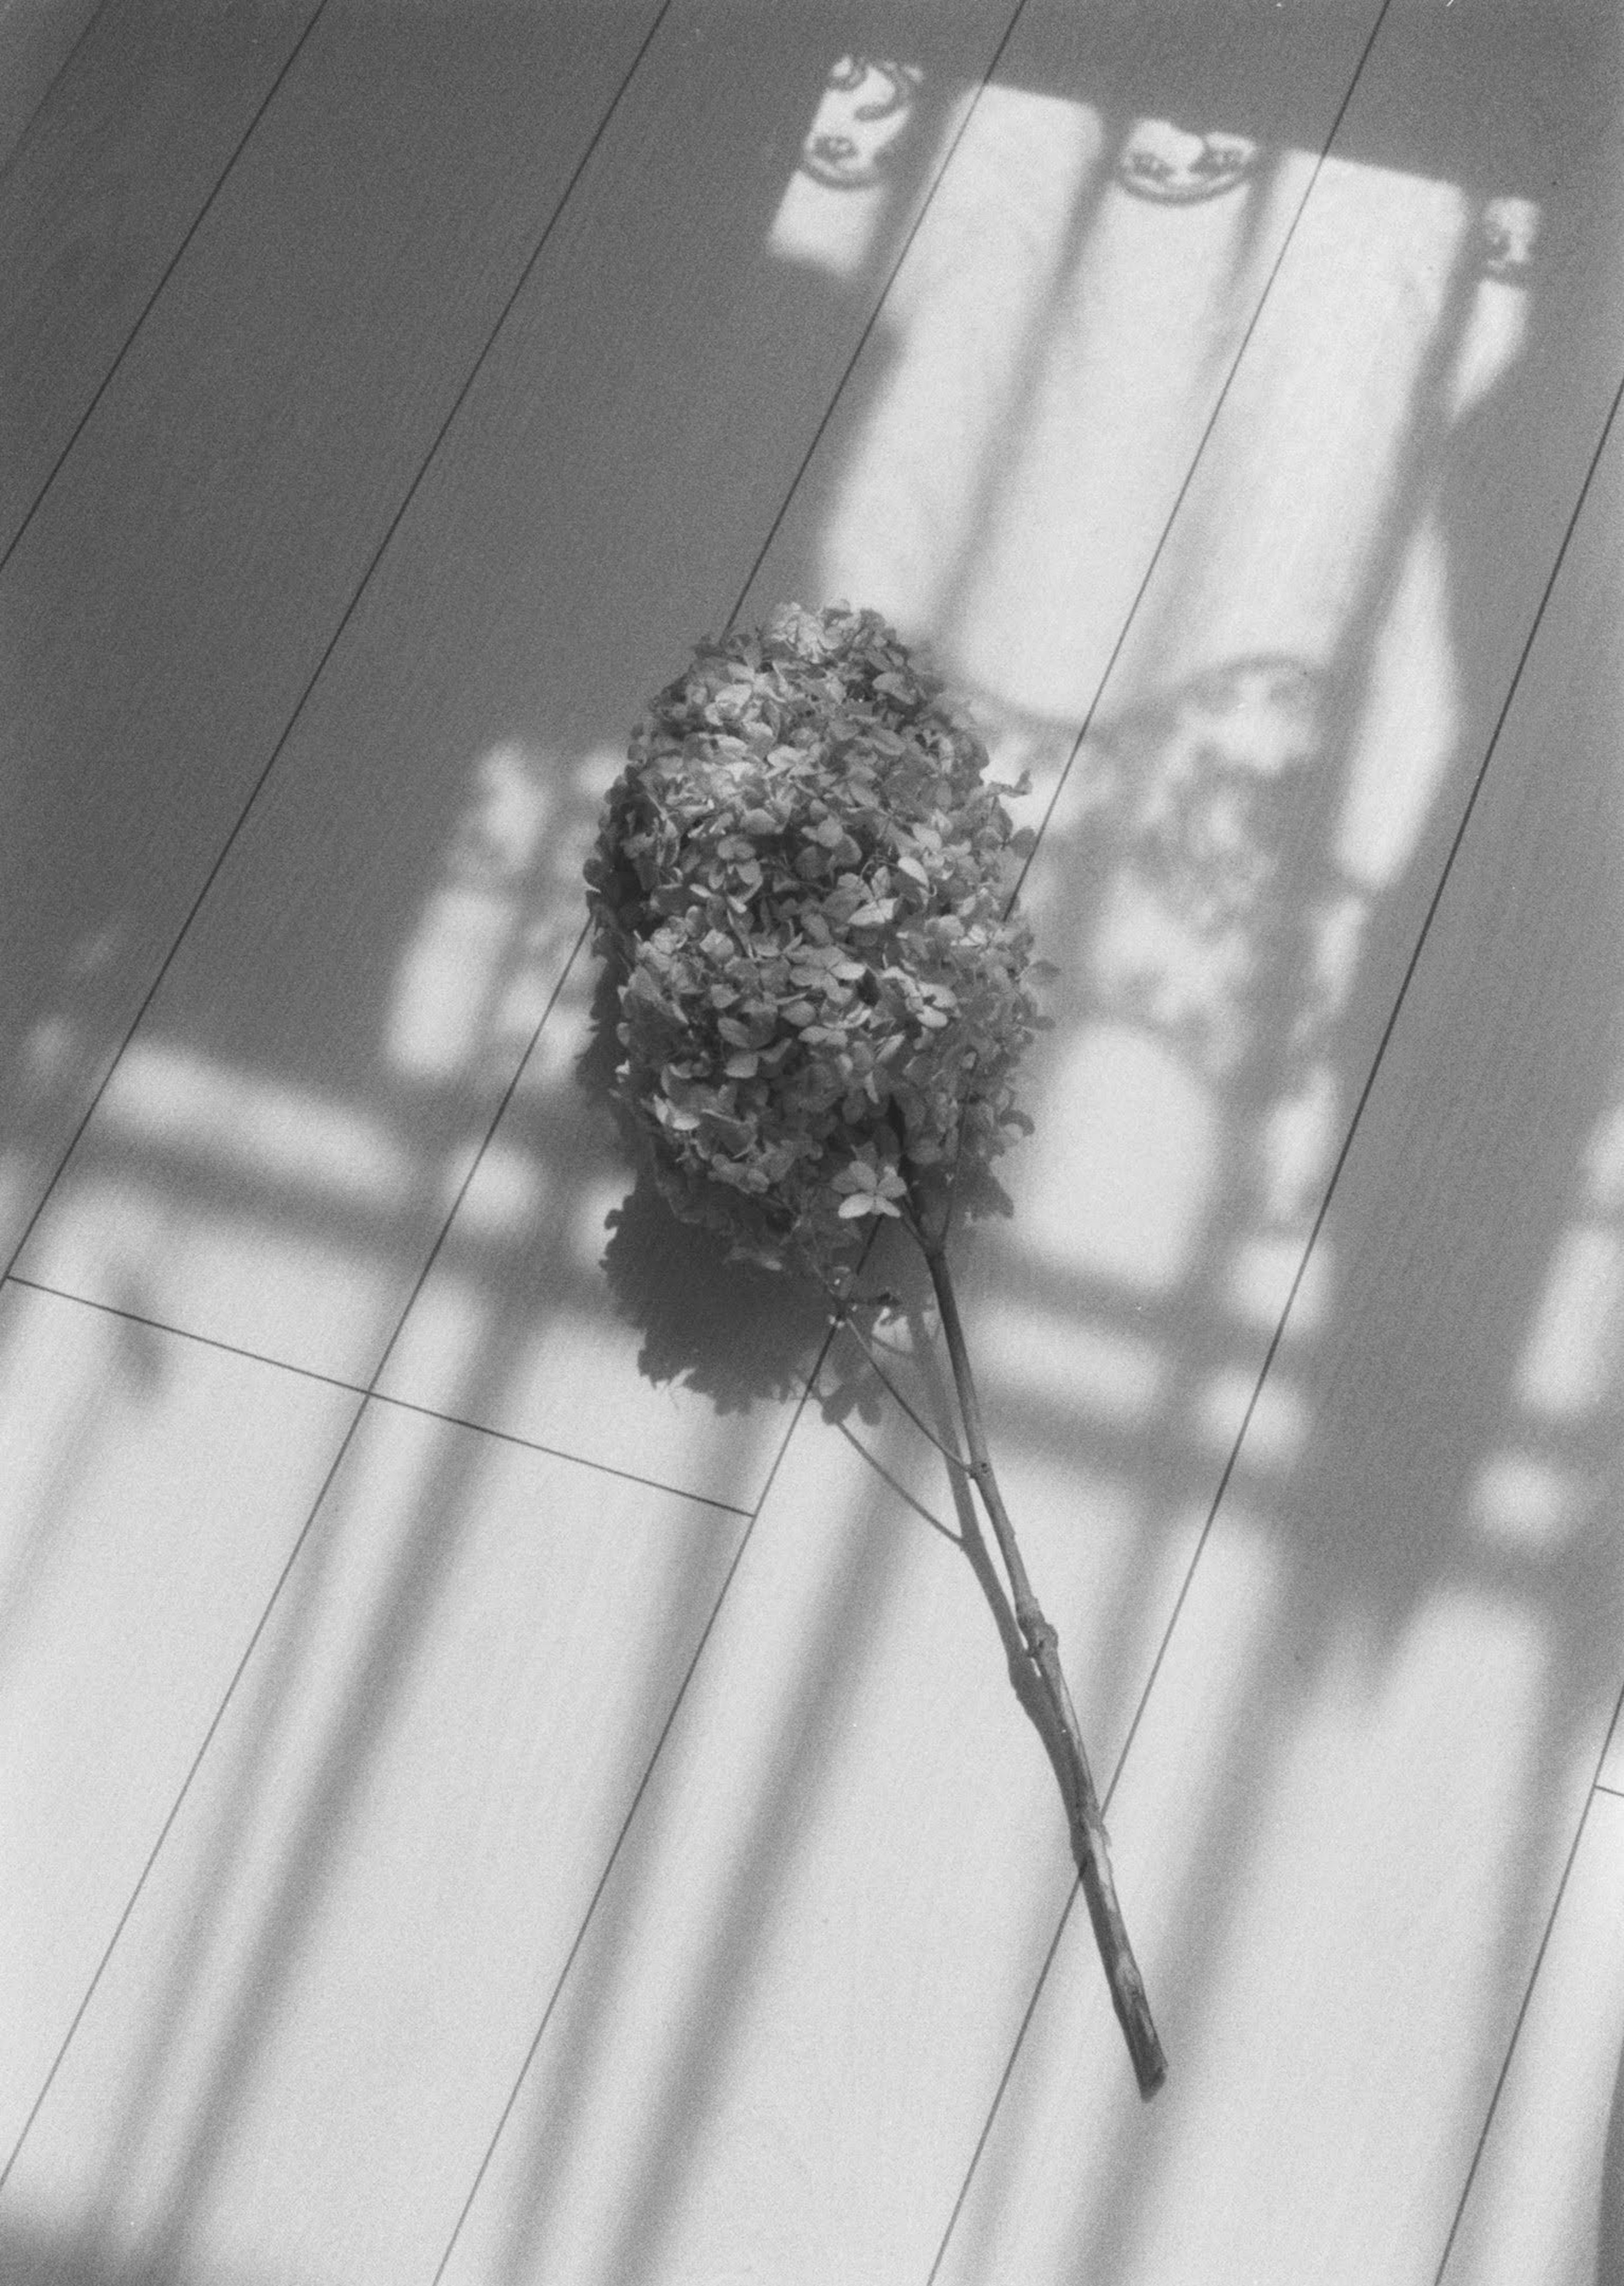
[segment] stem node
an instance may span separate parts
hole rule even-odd
[[[1037,1687],[1029,1697],[1012,1667],[1012,1680],[1051,1754],[1060,1782],[1074,1856],[1115,2007],[1133,2064],[1142,2098],[1152,2097],[1165,2077],[1167,2065],[1116,1893],[1104,1820],[1059,1655],[1059,1635],[1038,1604],[993,1470],[943,1243],[926,1239],[924,1218],[913,1225],[935,1290],[969,1458],[967,1470],[989,1518],[1008,1578],[1015,1619],[1029,1654],[1028,1683]]]

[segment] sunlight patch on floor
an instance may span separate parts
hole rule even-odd
[[[1038,1131],[1050,1141],[1035,1175],[1022,1186],[1021,1212],[1011,1242],[1016,1254],[1076,1273],[1108,1278],[1132,1292],[1165,1292],[1193,1267],[1202,1234],[1204,1211],[1214,1173],[1218,1116],[1208,1090],[1158,1040],[1125,1026],[1099,1026],[1081,1034],[1051,1068],[1042,1097],[1031,1104]]]

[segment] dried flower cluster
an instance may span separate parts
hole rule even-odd
[[[947,1257],[945,1206],[1027,1121],[1013,1107],[1012,1071],[1037,1024],[1029,930],[1009,912],[1024,846],[986,772],[986,750],[874,612],[784,607],[761,630],[703,644],[691,668],[661,694],[635,735],[629,765],[610,792],[587,880],[597,943],[619,969],[619,1100],[649,1144],[658,1186],[680,1217],[717,1232],[735,1256],[813,1273],[835,1291],[838,1314],[853,1326],[848,1274],[876,1218],[899,1218],[920,1246],[939,1305],[966,1449],[947,1456],[978,1491],[1004,1558],[1010,1598],[989,1588],[1002,1626],[1012,1614],[1025,1649],[1016,1685],[1055,1762],[1091,1917],[1142,2093],[1159,2086],[1166,2067],[1115,1891],[1102,1816],[1051,1627],[1037,1599],[991,1464]]]
[[[690,668],[660,695],[634,736],[629,766],[610,792],[587,879],[597,944],[621,965],[619,1096],[652,1146],[658,1182],[676,1213],[725,1237],[734,1255],[839,1281],[874,1218],[903,1210],[910,1173],[944,1163],[964,1173],[985,1163],[1026,1121],[1013,1104],[1012,1069],[1037,1025],[1029,929],[1006,911],[1029,837],[1015,833],[977,738],[875,612],[784,606],[761,630],[702,644]]]

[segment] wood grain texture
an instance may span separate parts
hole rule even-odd
[[[268,2286],[431,2278],[745,1533],[745,1519],[392,1408],[374,1407],[331,1489],[0,2200],[0,2233],[56,2235],[59,2263],[84,2275],[107,2261],[163,2277],[250,2277]]]
[[[178,0],[124,0],[101,10],[45,99],[26,146],[0,179],[0,270],[7,287],[0,328],[0,558],[4,556],[316,10],[317,0],[209,0],[201,7]]]
[[[1624,1800],[1599,1792],[1591,1801],[1462,2217],[1439,2286],[1503,2286],[1536,2278],[1545,2286],[1603,2286],[1624,2267],[1624,2103],[1620,2100],[1620,2055],[1624,2049],[1624,1946],[1620,1927],[1620,1898],[1624,1896]]]
[[[348,1394],[92,1309],[7,1284],[0,1301],[0,1840],[7,1868],[0,1918],[0,2003],[8,2028],[0,2081],[0,2169],[4,2169],[317,1495],[356,1409]]]
[[[652,20],[655,2],[468,12],[355,2],[327,9],[0,579],[6,646],[4,893],[5,1243],[14,1245],[280,738]]]

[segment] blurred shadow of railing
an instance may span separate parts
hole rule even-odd
[[[1539,171],[1524,143],[1511,183],[1429,181],[1348,163],[1339,181],[1351,262],[1310,272],[1306,303],[1393,264],[1388,335],[1357,335],[1355,299],[1324,336],[1400,374],[1374,410],[1376,453],[1333,470],[1355,520],[1310,518],[1311,564],[1267,531],[1278,560],[1258,607],[1256,545],[1196,495],[1193,557],[1158,576],[1123,658],[1093,661],[1105,684],[1078,729],[1012,694],[1006,647],[966,623],[966,599],[1037,399],[1032,367],[1057,353],[1052,246],[1083,260],[1101,194],[1097,183],[1033,257],[1045,284],[1018,357],[1003,333],[991,349],[1015,374],[966,450],[965,419],[934,425],[981,279],[966,270],[958,317],[947,294],[894,296],[898,338],[843,418],[818,549],[782,587],[879,602],[956,669],[977,666],[984,716],[1005,758],[1035,766],[1057,800],[1029,887],[1070,987],[1056,1046],[1041,1059],[1039,1135],[1107,1123],[1119,1160],[1169,1111],[1209,1150],[1161,1273],[1114,1252],[1073,1162],[1053,1183],[1017,1169],[1013,1235],[986,1249],[977,1302],[1007,1333],[1037,1299],[1052,1317],[1163,1346],[1163,1395],[1128,1433],[1000,1386],[1001,1419],[1080,1463],[1105,1450],[1156,1497],[1210,1492],[1249,1407],[1268,1336],[1284,1311],[1539,602],[1545,557],[1518,589],[1482,548],[1486,492],[1502,536],[1538,508],[1543,469],[1516,468],[1527,423],[1550,420],[1554,374],[1591,354],[1573,246],[1581,199],[1543,217],[1517,181]],[[1384,1227],[1358,1208],[1338,1231],[1346,1297],[1303,1295],[1241,1464],[1257,1524],[1273,1533],[1278,1596],[1257,1649],[1257,1702],[1217,1758],[1211,1825],[1187,1850],[1179,2005],[1190,2013],[1223,1948],[1268,1790],[1330,1665],[1352,1646],[1373,1690],[1439,1598],[1507,1597],[1537,1620],[1546,1649],[1537,1747],[1507,1809],[1510,1847],[1462,2072],[1468,2108],[1506,2028],[1504,2006],[1562,1819],[1569,1762],[1599,1711],[1594,1676],[1565,1673],[1560,1647],[1581,1640],[1610,1557],[1604,1499],[1616,1443],[1616,1326],[1591,1328],[1593,1392],[1578,1418],[1545,1419],[1529,1391],[1528,1342],[1549,1312],[1573,1218],[1596,1212],[1581,1170],[1613,1107],[1620,1044],[1598,976],[1618,973],[1619,918],[1605,905],[1582,921],[1589,1057],[1545,1078],[1534,1182],[1495,1278],[1496,1315],[1463,1342],[1429,1320],[1419,1354],[1437,1399],[1421,1431],[1426,1467],[1376,1483],[1366,1434],[1383,1401],[1307,1413],[1305,1391],[1380,1319]],[[1184,207],[1281,177],[1234,137],[1145,120],[1095,137],[1122,190]],[[1090,2244],[1126,2247],[1153,2191],[1127,2166],[1085,2227]],[[1476,1190],[1431,1234],[1447,1259],[1481,1267]],[[1005,629],[1028,604],[1053,625],[1055,583],[1006,572],[997,595]],[[1557,827],[1530,894],[1558,908],[1579,854]],[[1254,424],[1262,450],[1290,422],[1296,375],[1288,358]],[[1608,836],[1615,819],[1602,756],[1569,757],[1595,806],[1585,828]],[[1256,463],[1242,458],[1209,488],[1243,527]],[[1542,234],[1557,248],[1557,291],[1544,290],[1534,252]],[[1408,1483],[1425,1483],[1431,1511],[1420,1531],[1405,1514]],[[1552,113],[1584,114],[1590,90],[1557,84]],[[1053,1089],[1084,1037],[1087,1085]],[[1270,611],[1308,640],[1271,645]],[[1048,98],[1026,106],[1029,150]],[[1557,42],[1545,76],[1574,67]],[[1029,525],[1008,542],[1041,558]]]
[[[1594,2286],[1617,2286],[1624,2277],[1624,2061],[1621,2057],[1610,2109],[1604,2155]]]
[[[1449,279],[1436,330],[1415,340],[1417,409],[1369,506],[1360,570],[1320,646],[1237,640],[1257,596],[1211,609],[1234,532],[1218,513],[1087,719],[1009,688],[1007,647],[970,623],[990,591],[981,563],[1032,436],[1062,316],[1045,303],[1011,376],[1020,422],[990,423],[992,459],[941,486],[960,539],[932,558],[930,608],[858,581],[841,548],[894,523],[836,455],[847,507],[799,590],[850,587],[970,666],[1000,756],[1032,766],[1051,812],[1029,897],[1068,979],[1055,1040],[1037,1067],[1041,1139],[1076,1138],[1108,1098],[1107,1155],[1171,1111],[1186,1141],[1160,1168],[1163,1257],[1134,1257],[1150,1193],[1092,1219],[1068,1152],[1012,1169],[1017,1216],[974,1251],[972,1311],[992,1329],[989,1378],[1004,1437],[1086,1478],[1102,1470],[1132,1484],[1154,1541],[1192,1501],[1208,1497],[1304,1249],[1496,700],[1472,650],[1505,608],[1471,540],[1470,469],[1514,447],[1535,396],[1516,374],[1549,384],[1572,312],[1542,333],[1528,208],[1431,185],[1428,209],[1445,213]],[[592,981],[579,955],[550,999],[602,754],[583,765],[546,836],[491,828],[571,774],[509,745],[481,759],[466,833],[404,955],[388,1037],[394,1077],[363,1103],[408,1169],[401,1194],[416,1209],[445,1189],[423,1091],[439,1091],[454,1130],[469,1040],[510,1060],[542,1018],[548,1075],[513,1112],[509,1208],[480,1230],[450,1233],[441,1257],[482,1297],[477,1333],[443,1410],[488,1418],[539,1316],[602,1318],[611,1296],[639,1322],[642,1370],[732,1412],[763,1396],[786,1400],[817,1351],[817,1312],[788,1319],[777,1289],[716,1267],[639,1192],[575,1079]],[[1553,1644],[1577,1623],[1585,1570],[1481,1557],[1461,1526],[1475,1470],[1510,1433],[1506,1399],[1569,1211],[1564,1182],[1607,1108],[1614,1063],[1603,1056],[1543,1133],[1541,1165],[1556,1173],[1515,1235],[1502,1320],[1459,1357],[1427,1353],[1449,1391],[1442,1479],[1459,1495],[1427,1537],[1384,1529],[1372,1572],[1368,1491],[1348,1482],[1360,1444],[1347,1414],[1283,1419],[1260,1502],[1282,1581],[1249,1721],[1214,1774],[1212,1828],[1187,1843],[1179,2006],[1194,2025],[1259,1827],[1219,1808],[1261,1798],[1325,1662],[1352,1636],[1378,1669],[1425,1598],[1457,1577],[1495,1579],[1539,1612]],[[252,1975],[220,2040],[172,2207],[175,2247],[247,2093],[257,2045],[292,1965],[406,1646],[431,1620],[463,1494],[456,1469],[422,1488],[410,1561],[358,1659],[346,1714],[251,1953]],[[1279,185],[1281,154],[1235,132],[1106,109],[1081,140],[1108,157],[1079,175],[1045,276],[1082,269],[1108,189],[1186,213],[1257,195],[1226,248],[1224,278],[1250,275],[1262,198]],[[117,1139],[116,1179],[368,1253],[399,1251],[404,1225],[360,1197],[197,1147],[179,1127]],[[886,1553],[872,1551],[788,1690],[802,1718],[784,1798],[816,1791],[821,1732],[858,1661],[885,1657],[857,1616],[882,1606]],[[718,1935],[688,2018],[724,2043],[760,1900],[786,1862],[767,1815],[739,1858],[740,1919]],[[1107,1357],[1147,1356],[1155,1400],[1114,1410],[1106,1388],[1035,1386],[1020,1368],[1034,1325],[1095,1339]],[[654,2261],[690,2119],[635,2157],[637,2261]],[[1376,767],[1419,647],[1435,710],[1403,751],[1404,783]],[[1533,1822],[1583,1707],[1551,1685],[1550,1747],[1523,1788]],[[146,2104],[168,2072],[165,2027],[185,2014],[186,1965],[181,1956],[136,2084]],[[1100,2243],[1125,2248],[1150,2186],[1124,2168]],[[918,67],[844,65],[832,91],[858,99],[877,70],[903,112]],[[1333,1294],[1295,1358],[1331,1357],[1349,1306]],[[248,1768],[210,1882],[225,1886],[254,1793]],[[1123,1643],[1139,1640],[1155,1551],[1123,1594]],[[881,396],[907,368],[900,350],[855,425],[910,416]],[[1485,300],[1503,309],[1489,331],[1489,389],[1471,326]],[[295,1683],[267,1676],[263,1723],[272,1734]],[[133,1317],[154,1316],[136,1257],[125,1300]],[[1617,974],[1616,928],[1604,917],[1596,978]],[[1539,1431],[1564,1466],[1589,1431]],[[1509,1944],[1524,1912],[1513,1877],[1500,1907]],[[600,1199],[616,1185],[604,1289]],[[1123,1668],[1102,1692],[1128,1705],[1138,1679]],[[997,608],[1021,607],[1007,555]],[[1344,1233],[1344,1262],[1377,1233]],[[1533,296],[1508,326],[1506,299]]]

